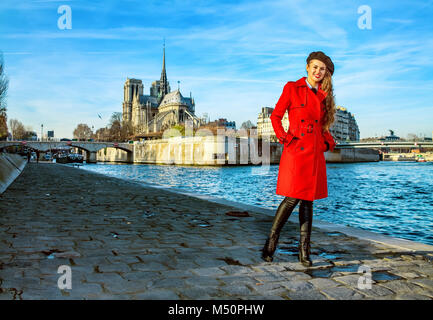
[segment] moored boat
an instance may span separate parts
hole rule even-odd
[[[62,164],[71,163],[83,163],[84,158],[83,155],[77,153],[63,154],[65,153],[60,153],[55,156],[56,162],[57,163],[64,163]]]
[[[76,153],[70,153],[68,156],[68,163],[83,163],[84,158],[83,155]]]
[[[68,163],[68,158],[67,154],[59,153],[55,155],[55,157],[56,163]]]

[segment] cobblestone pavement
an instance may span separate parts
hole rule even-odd
[[[312,253],[313,267],[305,268],[297,260],[298,225],[290,222],[283,229],[278,250],[273,263],[263,262],[260,257],[260,250],[270,229],[272,217],[249,211],[249,217],[236,217],[225,214],[230,211],[240,211],[234,207],[214,203],[188,196],[146,186],[58,164],[35,164],[31,163],[0,198],[0,299],[263,299],[433,299],[433,275],[432,252],[407,252],[351,237],[341,233],[327,232],[313,227],[312,240]],[[72,289],[59,289],[57,283],[62,274],[57,272],[60,265],[70,266],[72,273]],[[364,289],[359,284],[369,274],[361,272],[360,266],[371,269],[372,287]]]

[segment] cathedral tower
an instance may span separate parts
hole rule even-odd
[[[124,90],[123,113],[123,120],[128,122],[132,120],[133,114],[133,107],[134,97],[138,97],[143,94],[143,87],[142,80],[134,79],[130,79],[128,77],[124,85]]]

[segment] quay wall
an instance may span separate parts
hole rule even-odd
[[[214,166],[231,165],[247,165],[267,163],[273,164],[279,162],[282,150],[282,145],[273,142],[250,139],[244,139],[213,136],[197,136],[193,137],[176,137],[164,139],[152,140],[148,140],[134,143],[134,150],[132,155],[125,151],[112,148],[107,148],[97,151],[97,161],[132,163],[163,164],[196,165]],[[266,154],[262,156],[262,148]]]
[[[384,154],[384,161],[416,161],[419,156],[422,156],[425,160],[429,162],[433,162],[433,152],[426,152],[422,153],[409,153],[411,154],[405,153],[400,153]]]
[[[341,163],[364,162],[375,162],[380,160],[379,151],[374,149],[360,148],[355,148],[347,149],[349,148],[341,149],[336,148],[333,152],[326,152],[325,155],[326,162],[331,163]]]
[[[120,149],[107,147],[98,151],[97,150],[96,157],[97,161],[102,162],[111,162],[128,163],[132,163],[133,161],[129,155],[128,156],[128,152]]]
[[[280,160],[283,149],[283,145],[279,143],[262,140],[231,138],[214,136],[201,136],[196,137],[178,137],[154,140],[148,140],[134,143],[134,150],[132,154],[122,150],[113,148],[106,148],[98,151],[96,157],[97,161],[104,162],[135,163],[160,164],[199,165],[223,166],[228,165],[253,165],[278,164]],[[377,150],[371,149],[357,149],[336,149],[332,152],[325,152],[325,160],[332,163],[349,162],[360,162],[379,161],[379,154]]]
[[[2,194],[9,186],[20,174],[26,165],[27,163],[27,159],[17,154],[0,153],[0,194]]]

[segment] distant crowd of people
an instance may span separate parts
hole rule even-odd
[[[28,164],[31,160],[32,156],[32,152],[29,150],[28,152],[27,150],[27,154]],[[40,154],[39,150],[36,150],[36,161],[38,164],[39,160]]]

